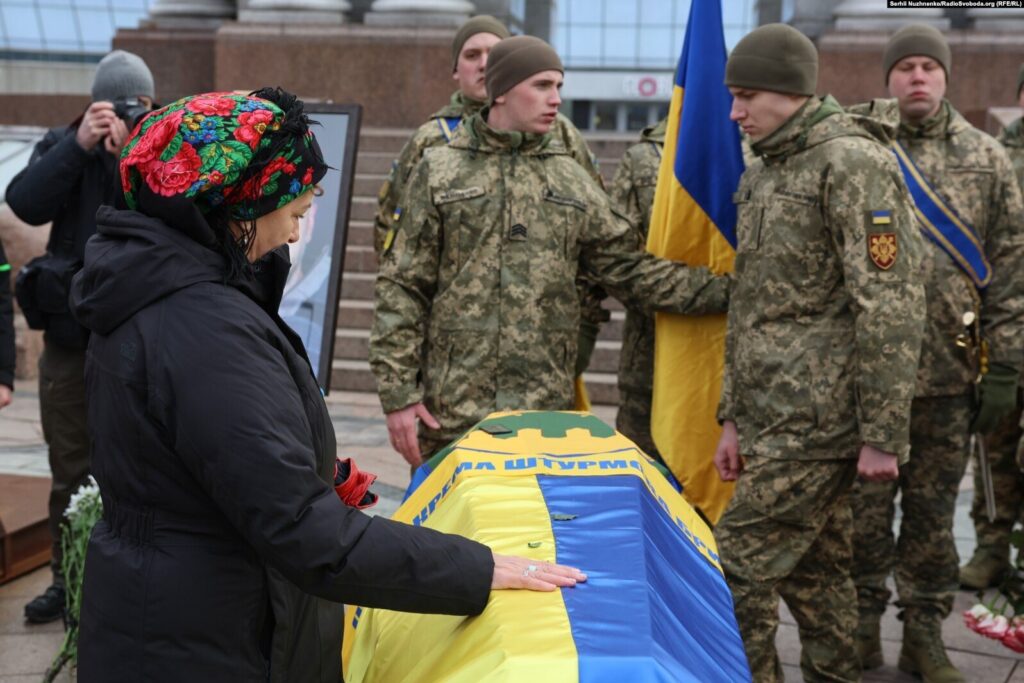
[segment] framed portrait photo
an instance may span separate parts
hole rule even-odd
[[[360,105],[340,105],[320,103],[306,103],[305,110],[311,120],[318,122],[312,128],[330,169],[320,183],[322,194],[314,198],[313,204],[302,220],[299,241],[289,245],[291,267],[279,309],[280,316],[302,339],[317,380],[325,394],[329,393],[340,290],[345,254],[361,114]]]

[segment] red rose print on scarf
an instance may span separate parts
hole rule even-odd
[[[263,195],[263,189],[269,182],[271,177],[275,172],[282,171],[288,175],[295,174],[296,166],[282,157],[276,157],[265,166],[258,177],[251,178],[243,183],[237,190],[229,188],[225,190],[224,196],[238,202],[248,199],[252,200],[257,199]]]
[[[178,110],[157,121],[142,134],[137,143],[121,163],[123,176],[125,166],[140,166],[158,157],[178,133],[184,114],[184,110]]]
[[[302,185],[305,186],[312,184],[314,170],[312,166],[308,166],[301,180]]]
[[[251,149],[255,151],[268,124],[272,122],[274,114],[271,111],[263,109],[259,109],[254,111],[241,113],[238,117],[238,125],[233,134],[236,140],[248,144]]]
[[[201,160],[193,147],[187,144],[183,144],[176,155],[166,162],[155,159],[140,167],[140,171],[148,185],[155,193],[169,197],[184,193],[198,179]]]
[[[204,97],[197,97],[190,101],[186,106],[189,111],[202,114],[208,116],[218,116],[225,117],[231,115],[237,103],[234,100],[222,97],[210,96]]]
[[[295,173],[296,168],[294,164],[288,161],[283,157],[275,157],[263,170],[261,176],[261,182],[266,184],[272,174],[278,171],[283,171],[290,176]]]

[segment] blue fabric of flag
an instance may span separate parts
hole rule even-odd
[[[677,180],[715,224],[735,249],[736,243],[736,209],[731,198],[744,167],[737,126],[730,120],[731,96],[724,86],[726,51],[722,29],[722,13],[720,0],[693,0],[687,25],[683,49],[676,72],[675,85],[685,92],[674,160],[674,173]],[[686,98],[686,90],[700,95],[699,99]]]
[[[580,683],[603,681],[629,681],[633,683],[692,682],[707,683],[749,681],[751,677],[734,616],[732,599],[720,573],[685,539],[637,476],[569,477],[540,475],[536,477],[552,520],[557,562],[586,568],[589,581],[562,592],[578,657]]]

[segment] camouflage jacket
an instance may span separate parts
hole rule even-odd
[[[641,244],[645,244],[648,231],[667,125],[667,121],[663,120],[656,125],[643,130],[640,142],[627,150],[617,169],[609,191],[613,206],[629,220]],[[618,384],[620,392],[638,393],[649,397],[653,388],[654,317],[640,310],[627,309],[618,372]]]
[[[382,256],[375,292],[375,318],[370,343],[370,359],[384,411],[389,412],[422,400],[443,426],[442,432],[430,436],[452,438],[495,410],[525,409],[560,410],[571,408],[580,306],[573,284],[581,271],[629,304],[686,313],[721,311],[727,306],[729,279],[643,253],[635,232],[611,208],[605,193],[552,137],[493,130],[484,121],[487,109],[465,122],[448,145],[427,150],[410,179],[407,200],[392,246]]]
[[[1000,132],[998,139],[1005,147],[1009,155],[1020,186],[1024,189],[1024,119],[1018,118]]]
[[[449,104],[437,111],[415,133],[402,149],[378,195],[378,209],[374,223],[374,248],[379,255],[387,238],[388,232],[395,223],[395,213],[402,205],[403,195],[412,171],[427,149],[445,145],[448,139],[442,126],[442,120],[453,118],[466,119],[481,110],[485,104],[465,97],[459,90],[452,94]],[[550,133],[600,186],[604,187],[596,159],[589,149],[579,130],[563,114],[558,114]],[[594,327],[608,320],[610,314],[600,305],[606,295],[600,288],[582,278],[577,284],[577,292],[581,302],[582,318]],[[450,132],[455,133],[461,125]]]
[[[914,224],[910,200],[893,154],[831,98],[813,98],[778,130],[752,147],[759,159],[744,172],[735,199],[738,208],[736,273],[728,314],[726,361],[719,418],[737,423],[742,454],[797,460],[856,458],[864,442],[905,459],[909,453],[909,417],[923,324],[923,291],[918,272],[923,240]]]
[[[981,293],[951,257],[930,239],[924,239],[923,280],[926,288],[927,318],[916,390],[916,396],[949,396],[970,393],[979,370],[973,357],[955,341],[964,332],[963,313],[973,311],[980,314],[982,336],[989,342],[990,360],[1020,368],[1023,355],[1022,340],[1024,317],[1024,239],[1024,203],[1006,150],[988,135],[970,125],[947,101],[937,115],[917,127],[900,122],[897,138],[934,189],[980,236],[993,273],[990,285]],[[896,100],[876,100],[852,109],[887,121],[899,120]]]
[[[460,91],[454,91],[448,104],[433,114],[409,139],[392,165],[388,176],[378,193],[378,210],[374,223],[374,244],[376,251],[380,253],[388,231],[394,222],[394,212],[401,204],[402,194],[413,169],[426,149],[444,145],[448,140],[443,128],[442,120],[454,118],[465,119],[483,109],[484,103],[464,97]],[[579,131],[568,118],[559,114],[551,130],[552,136],[560,141],[573,158],[603,187],[603,183],[598,168],[597,162]]]

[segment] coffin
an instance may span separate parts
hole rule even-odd
[[[378,609],[348,608],[342,656],[347,683],[437,681],[476,683],[489,680],[506,682],[689,681],[734,683],[751,679],[711,531],[638,446],[592,415],[569,412],[494,413],[449,446],[418,472],[395,519],[473,538],[498,552],[577,566],[589,574],[587,583],[550,593],[494,591],[483,614],[474,618],[408,614]]]

